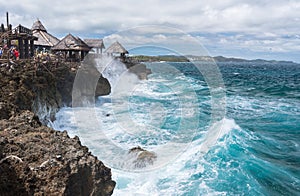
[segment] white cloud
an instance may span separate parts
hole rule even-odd
[[[183,1],[165,1],[153,0],[135,1],[131,0],[123,1],[119,0],[113,1],[96,1],[92,0],[78,1],[64,0],[40,1],[24,0],[20,2],[16,1],[1,3],[3,5],[0,9],[3,16],[6,10],[13,12],[12,19],[15,23],[22,22],[30,26],[33,21],[26,21],[30,18],[33,20],[37,17],[41,18],[47,25],[55,31],[67,30],[84,31],[88,29],[93,32],[104,28],[109,31],[121,30],[139,25],[158,24],[166,24],[189,31],[219,32],[222,31],[257,31],[270,32],[275,29],[281,31],[289,27],[294,32],[296,23],[299,22],[300,14],[299,10],[300,6],[300,1],[254,1],[248,0],[240,1],[236,0],[214,1],[195,1],[191,0]]]
[[[29,28],[38,17],[53,35],[61,36],[70,32],[76,35],[95,36],[99,34],[103,36],[130,28],[140,26],[152,24],[157,25],[164,25],[180,29],[187,32],[191,32],[195,35],[199,34],[198,39],[203,43],[215,48],[230,47],[234,49],[247,49],[258,52],[267,51],[279,51],[277,52],[299,51],[299,38],[291,35],[299,35],[300,29],[300,0],[224,0],[220,1],[202,0],[197,1],[193,0],[180,1],[176,0],[145,0],[141,1],[131,0],[116,0],[112,1],[102,0],[87,0],[83,1],[75,0],[54,0],[50,1],[30,0],[21,0],[10,1],[0,0],[0,22],[5,23],[5,12],[9,10],[11,23],[15,26],[21,23]],[[159,28],[160,36],[153,40],[163,40],[165,36],[170,36],[168,32],[163,32]],[[141,35],[135,37],[137,41],[141,42],[150,38],[146,36]],[[152,28],[153,32],[158,30]],[[147,28],[147,33],[151,30]]]

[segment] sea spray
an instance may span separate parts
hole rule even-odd
[[[218,195],[220,192],[215,191],[205,184],[205,179],[199,179],[198,187],[194,189],[188,186],[191,182],[191,175],[204,171],[206,169],[202,166],[207,163],[204,157],[211,147],[227,145],[225,140],[224,142],[225,137],[233,130],[240,131],[241,129],[233,119],[227,119],[225,118],[215,123],[211,126],[209,131],[216,133],[221,127],[222,129],[220,134],[212,136],[217,138],[210,138],[206,137],[200,138],[192,142],[191,144],[183,154],[177,157],[177,159],[166,166],[156,170],[149,171],[145,173],[134,173],[122,171],[114,169],[112,171],[114,174],[118,183],[114,195],[123,195],[127,193],[131,195],[171,195],[182,195],[186,194],[191,195],[207,194]],[[211,142],[214,141],[218,140],[218,142]],[[218,179],[216,175],[215,180]]]
[[[52,105],[46,102],[41,100],[39,96],[34,100],[34,101],[32,105],[33,112],[37,115],[40,121],[41,122],[45,125],[52,127],[52,123],[55,119],[55,115],[58,110],[58,106]]]
[[[125,95],[131,92],[134,87],[138,82],[138,77],[134,74],[129,72],[129,71],[124,63],[120,61],[120,59],[114,57],[109,55],[103,55],[99,58],[95,58],[96,63],[96,67],[98,70],[103,76],[104,77],[108,79],[111,86],[111,97],[121,94]]]
[[[82,139],[92,149],[96,149],[105,148],[106,150],[98,153],[99,158],[111,167],[125,170],[139,172],[147,170],[153,170],[165,166],[171,162],[175,161],[189,146],[195,136],[199,135],[198,130],[201,126],[201,135],[206,132],[205,127],[199,124],[199,114],[198,101],[195,89],[204,87],[195,84],[191,85],[192,80],[174,67],[168,64],[154,64],[150,67],[154,72],[154,76],[150,77],[148,81],[140,81],[136,82],[136,77],[129,73],[123,63],[109,56],[104,56],[96,60],[97,69],[103,73],[103,76],[107,77],[112,85],[113,90],[109,97],[112,101],[104,102],[100,105],[96,103],[96,107],[91,109],[79,108],[74,109],[78,133]],[[145,168],[135,168],[133,157],[128,154],[129,149],[136,146],[140,146],[157,154],[157,160],[149,165]],[[221,130],[214,130],[215,136],[206,140],[210,143],[205,145],[206,151],[218,138],[218,132]],[[124,89],[128,92],[123,93]]]

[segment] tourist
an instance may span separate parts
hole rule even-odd
[[[0,49],[0,58],[2,58],[3,50],[1,46]]]
[[[19,60],[19,51],[16,49],[14,49],[13,52],[15,60]]]

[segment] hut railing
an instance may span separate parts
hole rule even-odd
[[[14,29],[12,30],[12,34],[22,34],[33,35],[31,29],[29,29],[21,25],[18,26]]]
[[[0,40],[1,43],[3,40],[4,39],[8,39],[13,35],[20,35],[24,34],[27,35],[32,36],[33,34],[31,30],[21,25],[20,25],[15,28],[11,30],[7,30],[6,32],[1,33]]]

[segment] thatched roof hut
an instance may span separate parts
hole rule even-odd
[[[101,54],[102,53],[102,49],[105,49],[104,42],[103,44],[103,39],[84,39],[84,42],[90,47],[94,49],[96,49],[96,53],[99,54],[99,49]]]
[[[70,33],[66,36],[54,46],[50,49],[53,51],[60,52],[64,52],[65,54],[65,58],[76,59],[78,60],[79,59],[83,60],[84,56],[92,49],[87,44],[78,37],[75,37]],[[80,52],[80,56],[79,58],[79,54]],[[69,55],[66,54],[70,53],[69,54]]]
[[[31,29],[33,33],[34,36],[38,38],[38,40],[34,41],[34,44],[36,48],[43,48],[48,49],[48,50],[59,42],[59,39],[47,32],[46,28],[43,25],[40,21],[41,20],[37,20],[33,25]]]
[[[53,47],[52,48],[53,51],[89,51],[91,48],[83,41],[78,37],[75,37],[70,33],[66,36]]]
[[[122,56],[126,56],[124,55],[130,53],[117,41],[115,42],[108,47],[105,51],[105,53],[112,54],[120,54]]]
[[[45,27],[43,25],[39,19],[35,22],[34,23],[31,29],[33,31],[37,30],[38,31],[42,31],[47,32]]]

